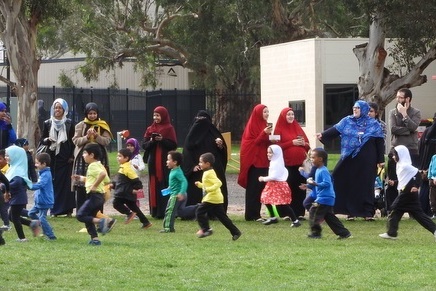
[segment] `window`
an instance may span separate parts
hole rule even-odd
[[[306,118],[305,113],[305,101],[303,100],[299,100],[297,101],[289,101],[289,107],[293,109],[295,115],[295,119],[297,120],[300,125],[305,126]]]

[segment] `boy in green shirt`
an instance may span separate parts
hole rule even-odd
[[[85,186],[87,194],[87,199],[77,212],[77,219],[82,222],[84,222],[88,233],[91,236],[90,245],[101,245],[95,224],[99,224],[99,231],[104,235],[111,231],[116,222],[116,219],[106,218],[96,218],[97,212],[102,208],[105,201],[104,196],[105,190],[104,185],[109,183],[110,181],[105,168],[101,163],[100,160],[102,153],[98,144],[94,143],[89,143],[84,148],[83,155],[84,161],[89,165],[86,173],[86,177],[78,175],[73,175],[73,179],[77,181],[85,182]]]

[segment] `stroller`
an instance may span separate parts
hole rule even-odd
[[[387,182],[385,185],[385,168],[383,167],[378,167],[377,174],[374,185],[374,202],[375,210],[379,210],[380,212],[381,217],[386,217],[388,213],[387,209],[388,211],[386,200],[386,192]]]

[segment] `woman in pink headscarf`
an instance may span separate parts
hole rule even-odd
[[[168,187],[168,182],[169,170],[166,166],[166,163],[168,152],[177,148],[177,142],[175,130],[171,123],[169,114],[166,108],[162,106],[159,106],[154,109],[153,116],[153,122],[147,129],[144,135],[143,148],[145,150],[144,155],[144,162],[148,163],[149,183],[149,194],[150,214],[156,218],[164,218],[166,206],[168,200],[168,196],[161,196],[161,190]]]

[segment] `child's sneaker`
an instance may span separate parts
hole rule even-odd
[[[238,233],[232,236],[232,240],[235,241],[239,239],[242,234],[241,232]]]
[[[5,245],[6,243],[3,237],[2,236],[2,232],[0,229],[0,245]]]
[[[142,225],[141,229],[146,229],[150,228],[153,224],[150,222],[148,223],[146,223]]]
[[[88,244],[94,246],[99,246],[101,245],[101,241],[99,240],[90,240]]]
[[[351,233],[347,233],[349,234],[342,236],[338,236],[337,239],[340,240],[351,238],[352,238],[352,237]]]
[[[39,236],[41,230],[40,227],[40,221],[38,220],[32,220],[29,226],[31,229],[34,237],[35,237]]]
[[[28,241],[26,238],[20,239],[19,238],[15,241],[23,243],[25,242],[29,242]]]
[[[296,227],[300,227],[301,226],[301,222],[298,220],[294,222],[291,224],[291,227],[296,228]]]
[[[202,233],[198,235],[198,238],[203,238],[209,236],[213,234],[213,230],[211,229],[210,229],[206,231],[202,231]]]
[[[390,239],[395,240],[398,238],[396,237],[391,236],[387,233],[382,233],[384,234],[379,234],[379,237],[386,239]]]
[[[127,216],[126,221],[123,223],[128,224],[136,217],[136,213],[134,212],[132,212],[128,215]]]
[[[107,229],[105,233],[103,233],[103,235],[110,232],[113,228],[116,223],[117,220],[115,219],[107,219],[105,220],[109,220],[107,224]]]
[[[175,231],[176,230],[167,229],[163,229],[158,232],[163,233],[174,233]]]
[[[12,229],[13,228],[9,225],[4,225],[0,227],[0,230],[4,231],[8,231]]]

